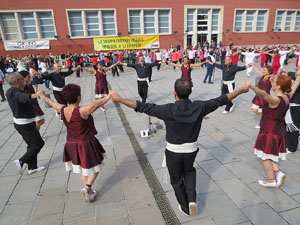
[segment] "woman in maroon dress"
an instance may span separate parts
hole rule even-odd
[[[95,70],[84,68],[82,69],[84,70],[91,73],[91,74],[95,75],[96,79],[95,88],[95,99],[102,98],[108,95],[108,90],[106,76],[106,72],[108,71],[118,64],[119,64],[119,62],[112,65],[108,67],[103,69],[102,67],[102,63],[101,62],[97,62],[96,65],[97,70]],[[105,109],[103,105],[100,109],[104,112],[105,112]]]
[[[258,88],[265,91],[266,93],[270,94],[271,85],[270,78],[273,73],[273,67],[271,66],[265,66],[263,71],[261,71],[256,67],[252,64],[248,64],[251,66],[252,66],[255,71],[260,77],[258,84]],[[260,118],[261,120],[262,112],[262,107],[264,104],[264,102],[262,98],[257,95],[256,94],[252,101],[253,104],[251,108],[252,112],[256,113]],[[261,127],[258,125],[257,125],[254,127],[258,129]]]
[[[31,101],[36,113],[35,122],[36,120],[36,129],[39,130],[40,130],[40,128],[45,122],[45,117],[44,113],[40,107],[38,102],[37,99],[32,99]],[[29,72],[24,70],[19,72],[24,78],[25,85],[24,90],[25,93],[31,94],[35,94],[35,91],[32,85],[31,86],[32,78],[29,73]]]
[[[289,107],[289,98],[292,96],[299,85],[300,78],[298,77],[292,87],[292,82],[290,77],[282,75],[271,77],[272,90],[274,91],[274,97],[264,91],[252,85],[248,82],[249,87],[260,97],[264,100],[265,103],[262,108],[262,118],[260,124],[260,131],[257,137],[256,142],[254,147],[255,149],[254,153],[263,160],[264,169],[267,176],[267,180],[259,180],[258,183],[265,187],[281,187],[285,181],[285,174],[279,170],[278,163],[279,158],[285,161],[286,155],[286,146],[284,134],[285,128],[285,115]]]
[[[191,76],[191,72],[194,67],[199,67],[206,63],[207,62],[204,62],[196,64],[191,64],[189,59],[187,56],[183,58],[183,64],[176,64],[172,62],[168,62],[175,67],[177,67],[181,68],[182,73],[181,78],[184,79],[190,80],[192,82]],[[192,85],[193,87],[193,82]]]
[[[63,105],[55,102],[45,96],[44,92],[40,92],[39,94],[42,99],[56,110],[61,113],[63,121],[67,128],[67,141],[64,148],[64,155],[63,159],[67,171],[73,170],[74,173],[80,173],[84,188],[81,189],[81,197],[87,202],[93,201],[98,193],[92,190],[92,185],[97,177],[103,163],[105,150],[95,136],[97,132],[94,125],[94,121],[91,115],[94,111],[106,103],[110,98],[109,94],[103,98],[95,100],[95,101],[88,105],[83,106],[79,106],[81,99],[81,91],[80,86],[73,84],[68,84],[63,88],[62,95],[67,102],[68,106]]]

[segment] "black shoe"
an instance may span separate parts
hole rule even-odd
[[[214,83],[210,81],[210,82],[207,83],[212,84]]]
[[[1,102],[7,101],[6,100],[6,99],[2,99]]]
[[[207,83],[206,82],[204,79],[203,83]]]

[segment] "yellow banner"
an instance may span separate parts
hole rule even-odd
[[[159,36],[124,36],[122,37],[115,37],[95,38],[93,39],[94,43],[94,49],[97,51],[121,50],[126,49],[145,49],[158,48],[160,47]]]

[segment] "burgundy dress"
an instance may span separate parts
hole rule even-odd
[[[265,77],[263,76],[262,76],[259,81],[258,84],[258,88],[265,91],[269,94],[270,94],[271,85],[270,78],[270,76],[267,80],[263,78]],[[252,102],[253,104],[258,106],[261,109],[264,104],[264,102],[262,98],[257,96],[257,95],[253,98]]]
[[[273,161],[278,162],[278,158],[285,159],[286,153],[286,146],[284,133],[285,131],[285,115],[289,107],[289,104],[287,104],[282,96],[279,96],[280,101],[279,105],[275,108],[270,108],[268,103],[263,105],[262,110],[262,118],[260,122],[260,131],[257,137],[255,145],[255,154],[264,160],[269,159]]]
[[[186,67],[183,65],[181,67],[182,74],[181,79],[186,79],[191,81],[192,85],[193,88],[192,78],[191,80],[191,74],[192,68],[190,66]]]
[[[102,72],[98,72],[100,71],[96,70],[96,74],[95,75],[96,79],[95,90],[95,94],[97,98],[101,98],[106,96],[109,93],[108,90],[106,76],[104,71]]]
[[[104,158],[105,151],[100,143],[95,136],[97,132],[94,125],[94,121],[91,115],[86,120],[82,118],[79,111],[80,107],[78,106],[73,110],[69,123],[66,119],[64,115],[64,107],[62,108],[61,113],[63,121],[67,128],[67,141],[65,145],[64,150],[63,161],[65,162],[66,170],[68,171],[73,170],[74,173],[80,173],[82,172],[84,176],[88,176],[100,171]]]
[[[36,121],[38,121],[44,118],[44,113],[40,107],[38,102],[37,99],[32,99],[32,104],[35,110],[36,116]],[[35,94],[34,87],[33,89],[32,85],[25,85],[24,90],[25,93],[30,94]]]

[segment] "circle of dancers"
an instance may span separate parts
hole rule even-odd
[[[251,110],[259,116],[260,121],[256,128],[260,129],[254,145],[254,154],[261,159],[267,178],[257,181],[262,187],[279,188],[285,183],[286,176],[279,168],[279,159],[285,160],[288,153],[297,152],[299,135],[300,117],[300,71],[299,58],[300,52],[298,47],[274,46],[254,49],[246,47],[236,48],[232,44],[227,48],[220,42],[217,47],[214,41],[211,45],[207,42],[201,43],[194,47],[190,45],[186,50],[174,49],[161,51],[141,50],[130,50],[105,53],[99,51],[92,54],[81,53],[54,55],[29,55],[25,57],[15,57],[9,56],[0,58],[0,94],[3,102],[7,100],[13,115],[14,126],[27,145],[26,153],[20,158],[13,161],[19,173],[24,173],[26,163],[28,175],[47,169],[38,165],[37,156],[44,145],[44,141],[39,132],[40,128],[45,122],[44,114],[39,105],[37,99],[41,99],[56,110],[57,115],[67,128],[67,135],[66,142],[63,152],[63,160],[67,171],[72,171],[81,175],[83,187],[80,191],[83,200],[89,203],[95,200],[98,193],[93,189],[93,185],[100,171],[104,161],[105,151],[100,142],[95,136],[97,132],[92,115],[99,108],[105,113],[104,105],[110,100],[123,104],[137,112],[161,119],[166,125],[166,141],[165,158],[171,181],[179,206],[179,210],[187,216],[195,216],[199,213],[196,201],[196,171],[193,165],[199,149],[196,144],[204,117],[225,104],[224,114],[232,113],[235,106],[231,100],[251,90],[255,93]],[[147,102],[149,84],[152,80],[152,70],[155,66],[159,71],[162,63],[172,66],[175,72],[177,67],[181,72],[181,76],[174,84],[174,96],[175,102],[162,105]],[[214,84],[214,68],[220,69],[222,73],[221,82],[221,96],[204,101],[200,100],[192,101],[188,98],[192,92],[193,86],[191,74],[195,67],[207,68],[206,74],[203,81],[204,85]],[[119,76],[124,72],[123,67],[130,67],[134,69],[137,75],[137,89],[142,101],[123,98],[116,91],[108,90],[107,78],[108,71],[112,70],[112,77]],[[72,83],[66,85],[65,78],[76,72],[76,77],[80,78],[82,70],[95,76],[95,99],[92,103],[85,105],[80,105],[82,95],[80,86]],[[246,70],[246,79],[254,71],[258,76],[256,84],[246,81],[236,90],[235,79],[236,73]],[[283,67],[295,56],[298,69],[294,71],[289,71]],[[50,81],[55,101],[51,100],[39,87],[45,82],[46,89],[50,89]],[[4,95],[3,86],[5,78],[10,87]],[[238,60],[245,62],[245,66],[238,66]],[[259,57],[261,70],[253,64],[258,63]]]

